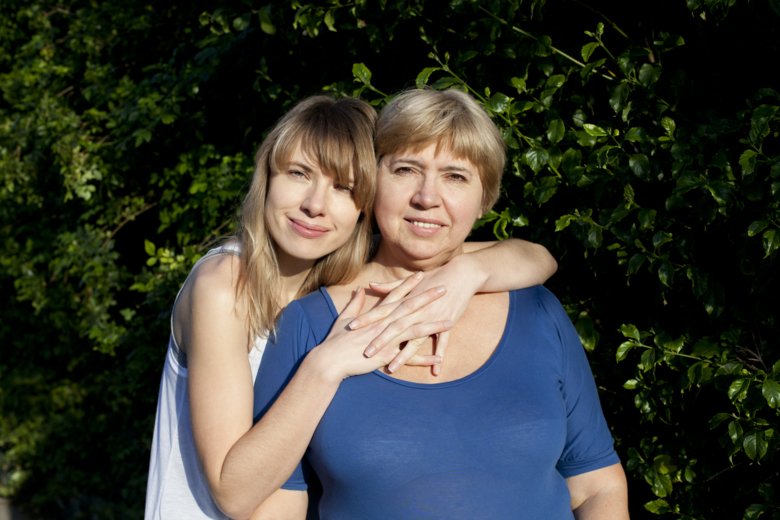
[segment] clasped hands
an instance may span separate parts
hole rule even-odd
[[[415,273],[404,279],[387,283],[370,283],[370,290],[385,295],[373,308],[364,312],[366,296],[363,288],[357,289],[337,320],[328,337],[318,348],[328,353],[330,368],[337,370],[337,377],[343,378],[366,373],[384,367],[390,374],[403,365],[430,366],[434,375],[439,375],[449,338],[449,332],[458,318],[462,315],[476,291],[476,283],[470,284],[458,275],[457,270],[452,266],[445,270],[439,269],[423,273]],[[433,335],[433,354],[418,354],[418,350]]]

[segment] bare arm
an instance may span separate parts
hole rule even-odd
[[[572,509],[577,520],[629,520],[626,478],[622,467],[619,463],[610,466],[571,477],[566,480],[571,495]]]
[[[453,323],[457,321],[466,309],[473,295],[482,292],[499,292],[522,288],[543,283],[557,270],[557,262],[543,245],[517,239],[510,239],[499,242],[480,242],[464,244],[464,253],[455,257],[442,267],[426,272],[423,280],[410,294],[415,294],[437,286],[445,286],[447,294],[421,310],[415,318],[421,322],[447,319]],[[394,338],[391,331],[380,335],[367,347],[365,354],[370,356],[393,342]],[[417,349],[407,347],[387,366],[390,372],[412,361]],[[384,310],[379,306],[351,323],[351,327],[358,328],[377,319]],[[443,357],[449,340],[449,332],[439,334],[436,346],[436,354]],[[394,284],[372,284],[372,288],[381,292],[393,288]],[[441,365],[433,365],[433,373],[438,375]]]
[[[292,379],[275,403],[259,422],[253,426],[253,407],[254,391],[248,359],[248,335],[242,313],[235,300],[235,282],[238,266],[235,257],[225,256],[203,263],[183,293],[174,315],[181,342],[187,348],[190,402],[195,443],[212,496],[219,507],[231,518],[295,518],[301,494],[276,492],[290,475],[302,456],[315,429],[343,378],[358,373],[364,373],[386,365],[398,350],[368,360],[362,354],[365,345],[392,321],[441,296],[440,292],[428,291],[408,300],[400,299],[387,319],[355,332],[347,332],[343,322],[336,326],[326,342],[305,358]],[[358,316],[363,304],[363,292],[344,310],[347,316]],[[425,328],[408,331],[412,336],[433,334],[442,330],[442,324],[432,324]],[[397,290],[407,294],[418,280],[413,280]]]

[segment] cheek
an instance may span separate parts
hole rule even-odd
[[[358,220],[362,211],[356,206],[354,201],[350,198],[345,196],[341,196],[332,204],[334,218],[336,218],[343,225],[350,227],[350,232]]]

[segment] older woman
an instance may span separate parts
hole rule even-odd
[[[396,97],[381,113],[376,137],[379,165],[374,215],[383,238],[373,259],[351,284],[322,289],[291,305],[283,315],[275,339],[266,350],[255,394],[255,407],[265,410],[301,362],[333,367],[319,375],[324,397],[330,404],[316,427],[303,463],[283,486],[288,502],[305,501],[307,485],[314,474],[323,486],[319,509],[320,518],[506,518],[549,519],[578,518],[628,518],[625,477],[605,421],[585,354],[569,319],[556,298],[541,286],[516,291],[477,294],[451,329],[446,361],[437,375],[425,367],[401,366],[390,372],[363,355],[372,328],[350,331],[349,319],[337,317],[355,292],[369,307],[382,308],[381,296],[360,290],[376,281],[389,281],[458,261],[464,252],[464,242],[476,219],[491,207],[497,197],[504,164],[504,146],[497,129],[473,99],[458,91],[413,90]],[[436,352],[435,335],[421,351]],[[279,511],[289,510],[282,500]]]

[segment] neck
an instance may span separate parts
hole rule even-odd
[[[380,244],[376,254],[372,260],[372,264],[382,268],[388,275],[388,279],[398,279],[407,277],[415,272],[422,271],[429,271],[437,268],[445,264],[463,252],[461,246],[456,250],[444,252],[434,257],[421,259],[410,258],[405,255],[395,253],[391,247],[383,241]]]
[[[281,288],[281,298],[280,303],[285,306],[298,297],[299,290],[312,269],[314,262],[312,261],[292,258],[282,254],[278,254]]]

